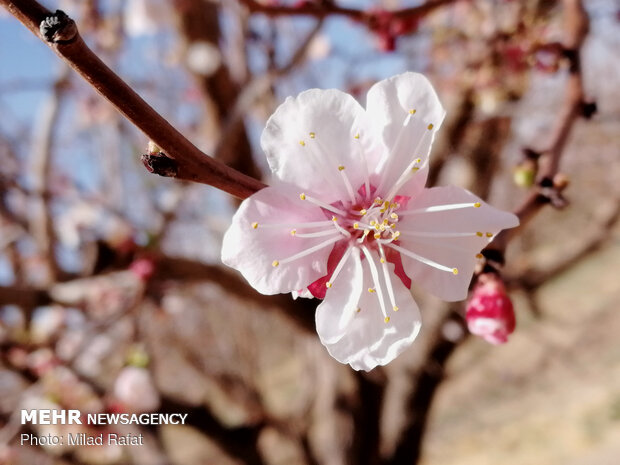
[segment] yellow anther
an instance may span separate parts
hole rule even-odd
[[[478,253],[477,255],[476,253],[476,258],[478,259],[482,259],[483,257],[484,256],[480,253]]]
[[[359,227],[359,222],[358,224],[357,222],[353,224],[353,228],[356,229],[360,228]]]
[[[362,309],[358,307],[356,310],[356,313],[359,313],[361,310]]]
[[[332,287],[332,283],[328,281],[327,283],[326,281],[326,286],[327,288],[331,288]]]
[[[294,236],[295,236],[297,231],[295,230],[297,229],[292,229],[290,232],[291,235]]]
[[[457,268],[453,268],[452,271],[454,275],[458,275],[458,270]]]
[[[430,124],[427,126],[428,130],[432,130],[434,126],[433,124]]]
[[[418,158],[414,161],[419,164],[420,163],[422,162],[421,158]]]
[[[361,208],[360,213],[362,216],[365,215],[366,215],[367,211],[366,209],[362,209]]]
[[[400,235],[401,234],[400,231],[394,231],[392,235],[392,239],[397,239]]]
[[[377,223],[374,224],[374,229],[378,231],[380,230],[380,225]]]
[[[398,207],[398,204],[396,203],[391,203],[390,206],[391,209],[394,209]]]
[[[343,165],[339,165],[338,168],[339,171],[341,171],[345,170],[345,166]]]
[[[338,220],[339,219],[335,216],[332,216],[332,220],[333,222],[337,222]]]
[[[410,109],[409,112],[409,114],[414,115],[416,113],[416,109]]]
[[[381,237],[381,233],[379,232],[378,232],[374,234],[374,238],[377,239],[379,239]]]
[[[486,235],[486,237],[490,238],[493,237],[493,233],[489,232],[487,232]]]
[[[384,321],[386,324],[389,323],[390,319],[391,318],[386,316],[384,319]]]
[[[376,225],[376,221],[374,220],[372,220],[369,222],[370,226],[374,226]]]
[[[391,213],[390,216],[391,218],[396,220],[398,219],[398,215],[395,213]]]
[[[376,292],[374,288],[368,288],[368,292],[371,293],[372,293]]]
[[[310,138],[313,139],[317,136],[316,135],[314,132],[310,132],[309,135]]]
[[[385,263],[385,259],[384,258],[380,258],[380,263]]]
[[[390,202],[386,200],[385,202],[384,200],[383,206],[386,208],[388,208],[390,204]]]
[[[386,225],[390,222],[389,221],[386,217],[383,221],[383,224]]]
[[[385,231],[386,227],[386,225],[385,224],[381,224],[379,227],[379,229],[381,232]]]
[[[275,267],[279,266],[279,262],[278,260],[274,260],[272,263],[272,266]]]
[[[382,199],[379,197],[377,197],[374,201],[374,203],[378,205],[383,203],[383,199]]]
[[[479,237],[483,237],[483,233],[481,232],[476,232],[476,235]]]
[[[299,197],[300,197],[301,200],[306,200],[306,195],[303,193],[301,193]]]
[[[354,137],[355,139],[359,139],[360,138],[360,134],[358,132]]]
[[[395,229],[397,225],[394,223],[390,225],[390,228],[394,229],[394,227]]]
[[[419,167],[412,167],[411,171],[414,172],[415,172],[419,171]]]
[[[301,140],[300,139],[299,143],[301,146],[305,146],[306,145],[305,141]]]
[[[477,208],[481,207],[481,203],[479,202],[475,202],[473,206],[476,208]]]
[[[253,229],[257,229],[259,224],[257,223],[259,222],[253,222],[251,225]]]
[[[394,311],[398,311],[399,309],[399,307],[395,305],[394,304],[393,309]]]

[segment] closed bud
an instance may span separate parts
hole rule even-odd
[[[494,345],[506,343],[510,334],[515,330],[516,322],[512,303],[506,292],[505,286],[498,275],[494,273],[485,273],[480,276],[466,307],[466,319],[468,328],[471,333],[481,337],[486,341]]]
[[[536,176],[536,166],[535,162],[529,159],[526,159],[514,168],[513,176],[513,180],[516,185],[523,188],[529,188],[534,184]]]

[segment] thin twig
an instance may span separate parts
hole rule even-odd
[[[202,152],[151,107],[128,85],[121,79],[90,50],[81,37],[74,22],[63,13],[58,11],[54,14],[34,0],[0,0],[0,4],[45,42],[93,87],[128,119],[161,148],[169,162],[164,167],[169,168],[163,174],[174,174],[176,178],[211,185],[239,198],[245,198],[263,188],[264,184],[217,161]],[[151,165],[156,170],[160,166],[157,162]]]
[[[563,186],[554,185],[554,179],[558,172],[562,155],[571,130],[575,122],[582,114],[584,99],[583,79],[581,69],[580,49],[588,32],[589,26],[589,20],[581,0],[564,0],[564,12],[565,36],[563,41],[564,53],[569,65],[569,74],[565,92],[565,99],[546,149],[540,152],[545,155],[542,160],[536,183],[522,204],[516,209],[515,213],[520,219],[520,227],[502,231],[486,249],[503,254],[509,241],[518,234],[540,210],[544,206],[560,199]]]

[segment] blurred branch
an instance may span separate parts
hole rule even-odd
[[[369,373],[361,372],[355,372],[358,389],[356,403],[353,407],[352,412],[353,422],[355,426],[351,446],[349,450],[349,463],[357,465],[375,465],[380,463],[379,450],[381,436],[380,432],[381,424],[381,414],[387,379],[384,370],[376,369]]]
[[[260,294],[249,285],[236,272],[217,266],[189,259],[160,256],[156,258],[157,268],[150,286],[158,286],[157,282],[164,282],[168,280],[178,280],[186,283],[199,280],[215,282],[228,292],[238,297],[249,300],[259,305],[262,311],[278,311],[284,315],[300,329],[313,334],[315,332],[314,313],[317,302],[313,299],[302,299],[292,300],[289,295],[282,294],[271,296]],[[154,287],[152,292],[157,292]]]
[[[589,236],[589,239],[582,244],[580,248],[571,248],[567,253],[563,253],[561,257],[558,261],[547,267],[540,269],[532,268],[519,273],[520,277],[507,279],[508,283],[513,282],[518,285],[522,286],[529,291],[534,290],[544,283],[553,278],[566,271],[581,261],[602,248],[612,235],[613,228],[617,225],[620,218],[620,198],[616,197],[612,211],[608,215],[596,228]]]
[[[151,160],[152,154],[147,154],[145,160],[153,172],[164,175],[172,175],[177,178],[211,185],[240,198],[245,198],[264,187],[262,183],[231,168],[215,160],[202,152],[151,107],[129,86],[122,80],[89,49],[79,34],[75,22],[61,11],[53,13],[34,0],[0,0],[0,4],[45,42],[92,86],[145,134],[160,147],[165,154],[155,161]]]
[[[384,465],[410,465],[418,463],[421,453],[422,444],[428,418],[435,394],[439,386],[445,377],[445,370],[447,362],[456,349],[469,335],[464,320],[460,314],[460,303],[451,304],[448,314],[438,326],[432,340],[429,352],[418,376],[413,390],[408,398],[406,409],[408,413],[406,424],[394,453],[390,459],[386,461]],[[445,335],[455,333],[456,338],[449,338]]]
[[[44,103],[39,113],[39,120],[34,129],[34,143],[31,151],[32,197],[35,206],[30,213],[30,229],[37,245],[46,269],[47,279],[52,282],[56,281],[60,272],[55,256],[55,247],[56,237],[51,213],[50,196],[48,195],[54,138],[58,126],[60,109],[69,84],[69,69],[63,66],[59,76],[55,81],[52,88],[52,93]]]
[[[220,423],[219,421],[205,406],[195,407],[185,405],[170,398],[164,398],[158,413],[187,413],[187,424],[197,428],[220,446],[229,455],[240,460],[246,465],[262,465],[265,463],[259,453],[257,441],[261,430],[264,425],[260,423],[256,425],[228,428]]]
[[[323,23],[320,19],[298,47],[285,65],[268,71],[262,75],[253,77],[247,84],[245,84],[235,100],[233,109],[224,125],[218,146],[215,151],[217,155],[229,141],[234,133],[234,129],[236,126],[258,98],[268,91],[277,79],[287,74],[297,66],[303,62],[309,47],[316,35],[321,29]]]
[[[331,15],[343,16],[355,20],[363,22],[370,22],[375,12],[338,6],[334,1],[330,0],[307,1],[295,6],[289,6],[274,4],[261,3],[255,0],[238,0],[243,4],[253,13],[261,13],[270,16],[281,16],[300,15],[313,16],[319,18],[324,18]],[[419,6],[390,11],[394,17],[411,19],[423,17],[430,13],[437,8],[447,4],[454,3],[455,0],[433,0],[425,3]]]
[[[216,2],[205,2],[201,0],[188,0],[177,8],[180,21],[179,29],[190,47],[199,44],[208,43],[217,50],[222,57],[226,57],[212,73],[203,74],[190,69],[203,91],[205,107],[208,112],[205,118],[208,124],[204,133],[213,140],[221,141],[214,151],[214,157],[219,160],[249,176],[260,179],[261,173],[252,156],[252,147],[243,121],[239,119],[228,125],[227,137],[222,137],[221,131],[222,122],[230,120],[230,115],[240,91],[240,86],[230,68],[229,63],[235,60],[239,61],[244,59],[244,54],[242,50],[230,49],[225,52],[221,49],[221,45],[224,40],[222,33],[220,5]]]
[[[561,193],[566,184],[558,181],[556,177],[567,140],[576,120],[583,115],[584,103],[584,94],[580,52],[581,47],[589,30],[589,20],[581,0],[564,0],[564,25],[563,54],[568,62],[569,74],[565,90],[565,99],[546,149],[539,152],[543,155],[536,183],[523,203],[516,209],[515,214],[520,218],[520,227],[503,230],[485,250],[502,255],[510,239],[519,234],[525,226],[540,210],[544,206],[549,204],[560,207],[565,204]]]
[[[50,304],[53,300],[47,290],[43,289],[34,289],[29,287],[15,286],[0,286],[0,305],[6,305],[13,304],[24,308],[29,309]]]

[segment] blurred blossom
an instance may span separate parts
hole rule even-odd
[[[517,226],[519,220],[512,214],[495,209],[464,189],[453,187],[425,188],[431,143],[445,116],[445,112],[430,82],[421,74],[405,73],[375,84],[368,93],[366,111],[349,95],[336,90],[311,89],[285,101],[268,121],[260,141],[277,181],[243,201],[224,237],[222,252],[222,262],[239,270],[252,286],[264,294],[291,292],[302,295],[308,292],[324,300],[316,310],[316,326],[320,339],[333,357],[357,370],[368,370],[391,361],[413,342],[421,326],[419,310],[410,293],[411,278],[430,292],[445,300],[464,300],[478,254],[501,229]]]
[[[165,25],[169,22],[172,17],[171,2],[164,0],[128,0],[126,3],[123,17],[125,30],[129,36],[151,35],[157,33]]]
[[[30,325],[31,337],[32,342],[37,343],[45,343],[61,329],[65,320],[65,309],[58,306],[52,307],[43,307],[38,309],[34,314]]]
[[[505,286],[498,275],[494,273],[485,273],[480,276],[466,308],[466,319],[468,327],[471,333],[480,337],[492,344],[502,344],[507,342],[509,335],[515,330],[516,322],[512,303],[506,292]]]
[[[115,399],[123,405],[125,411],[130,412],[149,412],[154,411],[159,407],[160,401],[159,393],[155,387],[151,375],[147,369],[133,366],[127,366],[121,370],[115,382],[113,393]]]
[[[221,65],[221,55],[217,47],[210,43],[205,41],[200,41],[196,42],[192,42],[188,47],[186,53],[186,64],[191,71],[197,74],[207,77],[215,73]]]
[[[324,34],[317,34],[312,40],[309,45],[307,53],[309,60],[320,60],[327,57],[331,50],[331,44],[330,40],[328,36]]]

